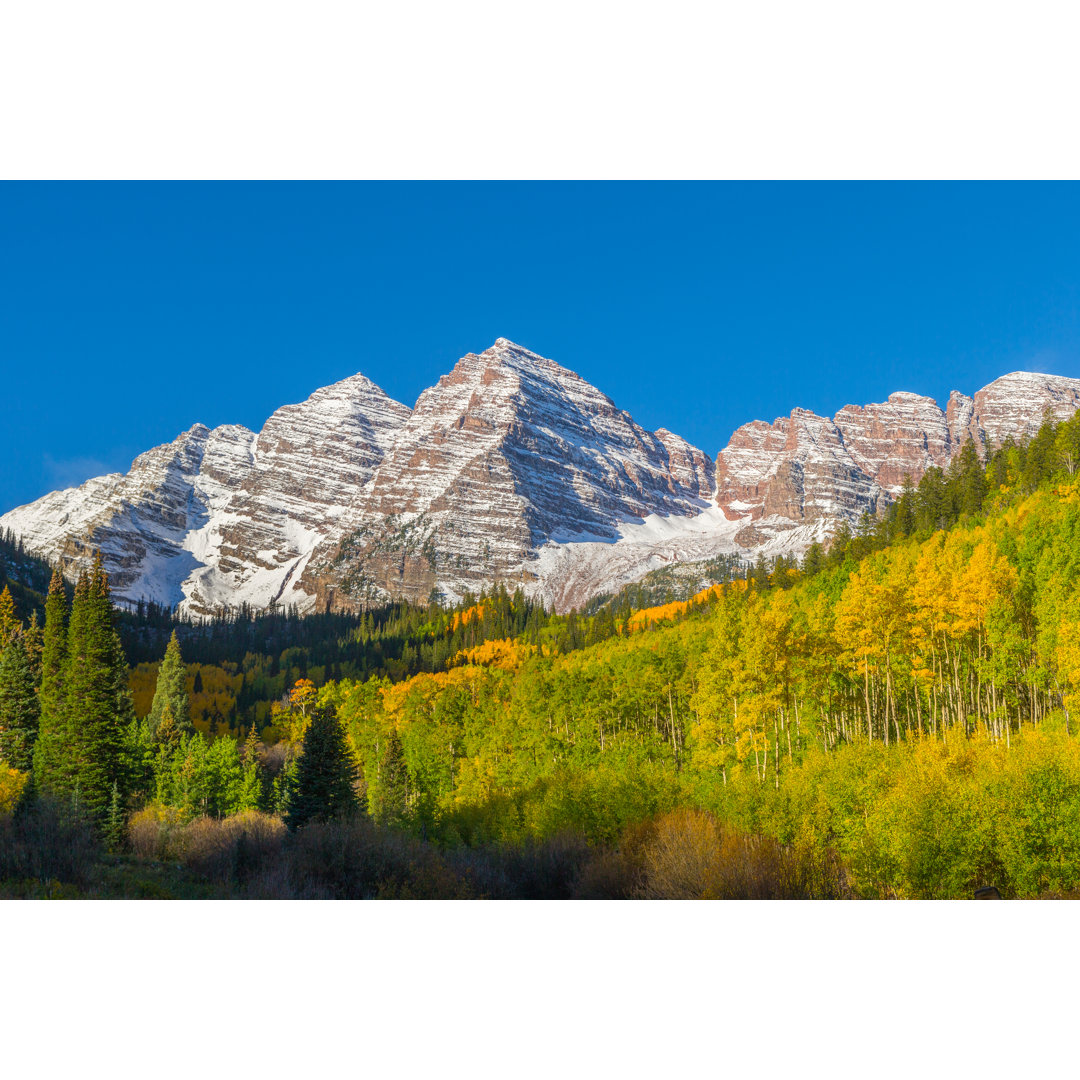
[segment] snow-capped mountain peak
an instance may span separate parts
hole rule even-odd
[[[881,511],[909,476],[916,482],[930,466],[946,467],[969,438],[979,451],[1034,433],[1047,413],[1062,419],[1080,406],[1080,380],[1022,372],[1007,374],[970,396],[954,391],[943,411],[932,398],[897,390],[883,403],[843,407],[830,419],[798,407],[770,424],[757,419],[739,428],[715,460],[666,428],[647,432],[597,387],[554,361],[502,337],[481,353],[467,353],[408,409],[360,373],[317,390],[304,402],[283,406],[255,433],[239,425],[195,426],[137,457],[128,473],[104,475],[11,511],[0,518],[34,552],[56,561],[73,577],[100,549],[120,600],[150,599],[198,614],[244,605],[294,604],[301,610],[360,607],[395,597],[456,599],[495,582],[522,589],[564,610],[658,568],[731,554],[744,558],[800,553],[844,522]]]

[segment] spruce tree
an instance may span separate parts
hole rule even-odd
[[[111,793],[108,811],[103,830],[104,837],[109,851],[115,853],[120,851],[124,845],[125,835],[125,821],[123,807],[118,783],[114,781]]]
[[[73,605],[64,680],[67,743],[60,756],[71,766],[78,785],[80,803],[88,817],[100,827],[104,825],[110,805],[113,784],[120,779],[124,724],[130,719],[127,708],[130,698],[122,688],[120,671],[123,655],[112,625],[112,607],[108,583],[102,562],[98,555],[89,577],[81,579]]]
[[[18,636],[0,653],[0,760],[25,773],[31,770],[33,758],[33,748],[38,732],[38,701],[30,666],[22,640]]]
[[[53,571],[45,606],[45,622],[42,653],[42,669],[39,696],[40,711],[39,732],[34,755],[34,778],[39,791],[61,797],[71,796],[75,781],[75,753],[70,731],[63,687],[68,655],[68,605],[62,577],[59,570]],[[76,590],[76,597],[85,598],[86,579],[82,576]]]
[[[391,728],[380,760],[377,793],[376,816],[385,823],[401,823],[406,816],[408,801],[408,780],[407,765],[401,740],[396,728]]]
[[[31,613],[27,626],[23,629],[21,637],[31,671],[31,676],[36,689],[40,686],[43,639],[43,632],[38,620],[38,614],[36,610]]]
[[[186,669],[182,659],[179,643],[174,629],[169,642],[158,676],[153,700],[148,718],[151,733],[156,738],[167,705],[171,711],[173,724],[179,734],[190,734],[194,730],[190,717],[190,705],[186,685]]]
[[[259,750],[261,743],[253,722],[244,745],[243,762],[243,778],[240,796],[240,810],[261,809],[263,802],[263,792],[262,771]]]
[[[294,830],[310,821],[324,821],[356,809],[358,804],[354,786],[358,773],[356,762],[347,744],[344,729],[332,708],[322,706],[315,709],[303,740],[301,755],[297,763],[295,785],[288,807],[288,826]]]

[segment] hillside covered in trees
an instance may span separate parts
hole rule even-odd
[[[68,595],[55,577],[40,626],[0,603],[0,754],[6,762],[1,795],[8,833],[84,828],[89,858],[75,891],[123,893],[150,864],[176,867],[169,889],[204,889],[215,895],[678,896],[964,897],[988,885],[1009,897],[1070,895],[1080,881],[1080,418],[1044,426],[1026,446],[1006,444],[982,464],[970,443],[946,473],[932,469],[878,518],[809,551],[801,564],[727,568],[721,582],[688,599],[661,593],[646,607],[606,604],[585,615],[555,616],[499,591],[455,611],[399,606],[359,617],[245,616],[200,627],[178,624],[163,612],[114,613],[100,568]],[[28,854],[0,868],[15,894],[36,895],[54,877]]]

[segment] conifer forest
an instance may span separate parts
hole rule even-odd
[[[662,578],[562,615],[499,587],[454,606],[394,604],[355,615],[246,611],[195,623],[149,604],[128,610],[114,603],[102,561],[72,583],[7,537],[0,548],[0,897],[243,898],[966,898],[991,887],[1006,899],[1080,896],[1080,421],[1044,424],[1025,444],[1006,443],[982,462],[970,441],[946,471],[931,469],[879,515],[810,548],[801,561],[717,562],[710,587],[688,597]]]

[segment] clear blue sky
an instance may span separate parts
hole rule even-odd
[[[196,423],[238,422],[257,429],[274,409],[359,370],[407,405],[464,354],[507,336],[580,372],[648,428],[669,427],[715,456],[738,424],[807,407],[825,414],[905,388],[944,400],[953,387],[969,393],[1007,371],[1029,368],[1080,377],[1080,187],[1073,185],[955,184],[284,184],[7,184],[0,185],[0,346],[5,404],[0,432],[0,511],[103,471],[126,469],[132,457]]]

